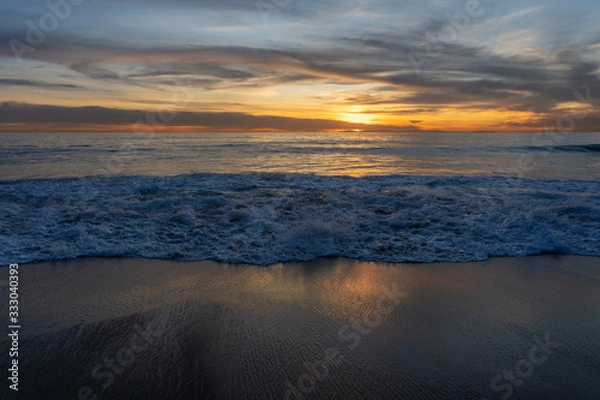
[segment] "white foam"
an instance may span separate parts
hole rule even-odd
[[[236,263],[269,264],[281,261],[313,259],[320,256],[342,256],[392,262],[472,261],[497,256],[521,256],[550,252],[600,256],[600,183],[595,181],[557,180],[520,180],[497,177],[417,177],[395,176],[358,178],[287,174],[205,174],[170,177],[120,177],[101,179],[32,180],[0,183],[0,264],[91,256],[122,256],[192,260],[210,259]]]

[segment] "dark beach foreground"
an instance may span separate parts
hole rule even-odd
[[[493,259],[485,262],[457,264],[384,264],[337,258],[262,267],[228,265],[211,262],[182,262],[138,259],[82,259],[21,265],[19,274],[21,332],[19,358],[20,378],[18,395],[8,389],[7,380],[0,388],[0,399],[500,399],[600,399],[600,257],[550,256]],[[8,351],[1,351],[0,365],[9,364]],[[11,347],[4,334],[2,349]]]

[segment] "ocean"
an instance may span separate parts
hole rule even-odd
[[[340,256],[386,262],[478,261],[497,256],[521,256],[549,253],[600,256],[600,133],[371,133],[351,132],[329,133],[64,133],[0,133],[0,264],[19,263],[90,256],[136,257],[187,260],[213,260],[232,263],[265,265],[283,261],[311,260],[323,256]]]
[[[599,399],[600,332],[600,230],[600,134],[466,133],[342,133],[163,133],[154,135],[125,133],[0,133],[0,265],[12,265],[10,280],[0,280],[0,303],[6,306],[4,326],[19,323],[16,334],[11,325],[0,341],[0,348],[18,348],[19,398],[30,399],[408,399]],[[1,352],[0,365],[12,367],[15,353]],[[15,397],[6,382],[0,388],[0,399]],[[18,315],[13,310],[14,296],[18,297]]]

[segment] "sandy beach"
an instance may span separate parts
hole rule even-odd
[[[452,399],[596,399],[600,397],[600,341],[600,258],[550,255],[524,258],[497,258],[485,262],[454,264],[384,264],[328,257],[311,262],[278,264],[268,267],[199,262],[112,258],[88,258],[20,265],[21,318],[20,399],[196,399],[210,398],[249,399],[334,399]]]

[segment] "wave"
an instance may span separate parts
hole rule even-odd
[[[320,256],[338,256],[390,262],[476,261],[495,256],[523,256],[544,253],[559,253],[600,256],[600,181],[511,179],[507,177],[429,177],[389,176],[357,178],[291,174],[199,174],[167,177],[121,177],[14,181],[0,183],[0,264],[71,258],[83,256],[109,256],[196,260],[210,259],[229,263],[268,264],[284,261],[313,259]]]
[[[580,153],[600,153],[600,144],[583,144],[579,145],[566,145],[544,146],[534,146],[528,147],[525,149],[531,151],[544,152],[557,152]]]
[[[341,143],[319,141],[306,143],[210,143],[160,146],[154,147],[140,146],[124,149],[118,146],[99,147],[86,144],[71,145],[60,147],[41,147],[29,145],[21,145],[4,152],[0,147],[0,166],[11,165],[18,169],[24,159],[49,160],[66,159],[70,161],[89,162],[90,158],[133,156],[140,157],[150,163],[157,158],[186,159],[191,161],[200,153],[210,155],[219,154],[231,160],[250,155],[268,157],[286,154],[293,156],[351,155],[377,157],[391,157],[395,162],[402,163],[405,157],[449,157],[453,158],[463,156],[467,159],[474,156],[524,154],[547,156],[552,154],[565,155],[571,154],[596,158],[600,153],[600,144],[570,144],[539,146],[506,146],[464,145],[459,148],[448,146],[420,146],[415,144],[381,143],[376,144],[359,142]]]

